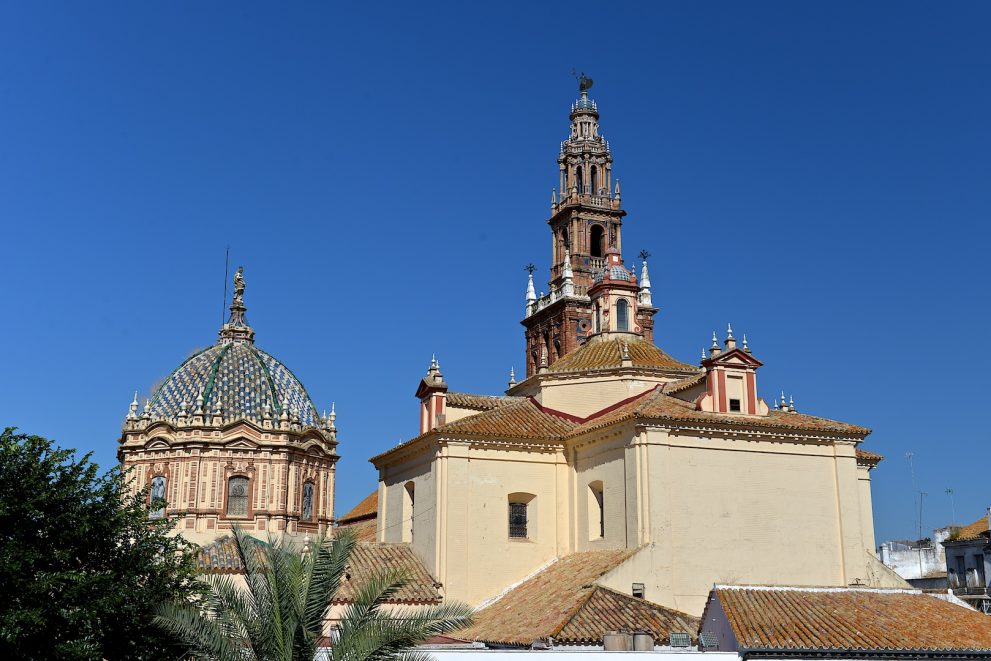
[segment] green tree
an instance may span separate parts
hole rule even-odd
[[[157,622],[191,648],[197,657],[217,661],[312,661],[317,653],[323,630],[355,544],[354,536],[345,531],[333,539],[320,539],[311,552],[301,553],[282,540],[261,543],[240,530],[235,530],[235,542],[246,576],[246,589],[239,588],[229,576],[212,576],[211,589],[201,608],[189,603],[163,604]],[[390,611],[382,607],[408,582],[403,573],[385,569],[360,586],[350,604],[346,605],[328,655],[329,661],[383,661],[389,659],[421,661],[427,657],[412,647],[429,637],[461,629],[471,623],[471,609],[459,603],[416,609],[406,608]]]
[[[178,656],[184,650],[152,623],[155,609],[162,601],[193,599],[204,587],[197,580],[193,546],[170,533],[176,522],[167,519],[149,520],[145,493],[131,495],[125,478],[116,467],[102,475],[88,454],[78,459],[74,450],[59,448],[47,438],[16,433],[13,427],[0,433],[0,653],[2,659],[159,659]]]

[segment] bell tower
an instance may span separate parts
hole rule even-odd
[[[589,291],[607,268],[607,257],[611,254],[622,263],[622,220],[626,213],[622,208],[619,181],[613,177],[613,160],[609,144],[600,133],[598,104],[588,95],[594,81],[583,74],[578,78],[580,98],[570,106],[570,136],[561,143],[558,156],[559,188],[552,192],[551,215],[547,222],[552,233],[552,253],[548,294],[537,295],[533,283],[533,268],[531,264],[526,299],[526,316],[522,323],[526,327],[527,378],[584,343],[596,331]],[[639,305],[637,327],[648,340],[652,340],[653,314],[656,310],[651,306],[649,288],[647,283],[646,304]]]

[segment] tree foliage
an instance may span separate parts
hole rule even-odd
[[[245,571],[246,589],[242,589],[228,576],[212,576],[211,589],[201,608],[189,603],[163,604],[156,622],[191,647],[197,657],[214,661],[312,661],[318,652],[335,595],[341,585],[356,540],[346,531],[334,539],[320,539],[310,553],[301,553],[283,540],[261,543],[239,530],[235,530],[235,544]],[[335,637],[326,657],[330,661],[383,661],[390,659],[421,661],[427,657],[411,648],[429,637],[467,627],[471,621],[471,609],[458,603],[429,607],[388,609],[389,600],[408,583],[403,573],[384,569],[358,588],[356,596],[344,608]]]
[[[154,611],[160,602],[193,599],[203,587],[197,582],[192,546],[179,537],[170,534],[176,522],[166,519],[148,520],[147,493],[130,494],[124,475],[116,468],[102,474],[88,454],[78,459],[74,450],[58,448],[50,439],[16,433],[14,428],[7,428],[0,435],[0,653],[2,659],[149,659],[176,658],[183,650],[153,623]]]

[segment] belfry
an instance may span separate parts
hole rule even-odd
[[[572,104],[570,115],[570,136],[561,144],[558,156],[559,188],[552,192],[551,216],[548,221],[552,237],[551,269],[548,293],[536,296],[531,267],[525,308],[526,364],[528,377],[573,351],[591,336],[604,330],[637,334],[649,341],[653,340],[653,316],[657,310],[652,306],[648,280],[639,284],[635,275],[625,267],[622,256],[622,220],[626,213],[622,208],[619,181],[613,179],[613,160],[609,144],[600,133],[597,103],[588,96],[593,81],[582,74],[579,80],[580,98]],[[646,253],[642,253],[642,277],[646,279]]]

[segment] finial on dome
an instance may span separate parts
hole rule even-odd
[[[748,342],[746,334],[743,335],[742,346],[743,350],[747,353],[751,353],[751,351],[748,345]]]
[[[513,388],[516,384],[514,367],[511,367],[509,379],[508,384],[509,388]]]
[[[146,419],[150,417],[150,399],[146,397],[144,408],[141,417]]]
[[[713,356],[720,352],[718,341],[715,330],[712,333],[712,342],[711,346],[709,350],[711,356]]]
[[[793,396],[789,396],[789,400],[788,407],[790,412],[795,412],[795,405]]]
[[[535,291],[533,281],[533,273],[536,267],[531,263],[524,268],[528,271],[528,280],[525,297],[526,301],[525,308],[525,312],[526,316],[530,316],[534,311],[533,309],[536,304],[537,297]]]
[[[139,406],[138,399],[138,392],[135,390],[133,399],[129,406],[129,411],[125,419],[132,420],[136,420],[138,417],[138,410]]]
[[[219,334],[221,343],[237,341],[253,343],[254,331],[248,324],[245,317],[246,309],[243,300],[245,285],[243,274],[243,266],[238,266],[234,276],[234,293],[230,310],[231,314],[229,320],[221,328]]]
[[[332,431],[336,431],[336,402],[332,402],[332,405],[330,413],[327,417],[327,425],[328,429]]]
[[[621,196],[620,187],[620,182],[618,178],[616,180],[615,188],[614,197],[616,200],[620,200]]]
[[[699,362],[703,362],[707,359],[706,352],[704,346],[701,351],[701,361]]]
[[[195,413],[200,414],[204,414],[204,391],[201,385],[201,387],[196,398],[196,408]]]

